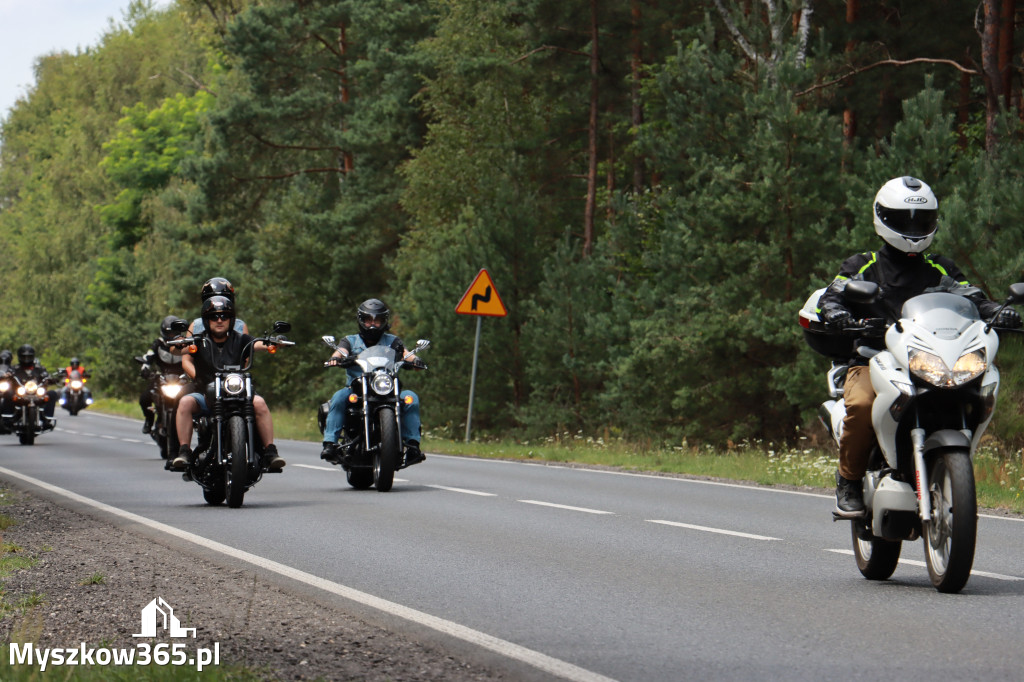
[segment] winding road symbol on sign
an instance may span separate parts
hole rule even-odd
[[[459,314],[500,317],[507,316],[507,311],[486,269],[481,269],[456,306],[455,312]]]
[[[485,294],[481,295],[480,294],[476,294],[472,295],[471,310],[476,312],[478,303],[482,302],[485,303],[490,301],[491,297],[492,287],[487,285],[486,289]]]

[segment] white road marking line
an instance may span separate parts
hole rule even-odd
[[[114,440],[121,440],[117,437],[108,435],[102,433],[99,437],[103,439]]]
[[[562,509],[576,511],[593,514],[608,515],[614,515],[614,512],[598,510],[572,506],[533,500],[518,500],[519,502],[536,505]]]
[[[292,466],[317,470],[328,471],[335,471],[335,467],[327,467],[311,465],[303,464],[294,464]]]
[[[224,554],[328,592],[416,623],[532,666],[550,674],[575,682],[615,682],[615,680],[564,661],[470,628],[340,584],[265,558],[109,505],[5,468],[0,467],[0,474],[20,480],[88,506]]]
[[[135,443],[143,443],[148,441],[137,440],[139,439],[125,438],[119,438],[122,442]]]
[[[437,485],[426,485],[426,487],[455,492],[481,496],[497,496],[496,494],[492,493],[477,491],[461,488],[452,487]]]
[[[1023,577],[1012,576],[984,571],[976,570],[972,570],[971,575],[983,576],[1006,581],[1024,581]],[[920,567],[928,567],[924,561],[907,559],[900,558],[897,563]],[[825,551],[844,555],[853,556],[854,552],[852,550],[840,549],[826,549]]]
[[[648,522],[665,525],[672,526],[713,533],[728,535],[750,539],[769,541],[782,540],[778,538],[722,529],[665,520],[647,520]]]
[[[1007,516],[1002,516],[983,514],[978,514],[979,517],[983,518],[1006,521],[1024,522],[1024,518],[1011,517]]]

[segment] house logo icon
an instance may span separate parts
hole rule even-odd
[[[133,634],[133,637],[156,637],[158,628],[161,627],[168,632],[170,637],[188,637],[190,633],[195,638],[196,628],[185,628],[181,627],[179,619],[174,616],[172,607],[161,597],[157,597],[141,610],[141,633]]]

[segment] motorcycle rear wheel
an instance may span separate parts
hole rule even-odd
[[[392,408],[381,408],[378,413],[380,424],[380,447],[374,455],[374,482],[378,492],[387,492],[392,489],[395,470],[396,470],[401,452],[401,440],[398,432],[396,416]]]
[[[870,534],[870,530],[865,527],[865,522],[861,520],[855,520],[850,523],[854,555],[858,568],[864,577],[870,580],[886,580],[891,576],[897,567],[902,545],[902,541],[892,541],[881,538],[872,537],[866,540],[861,535]]]
[[[225,487],[228,506],[232,508],[238,508],[242,506],[248,480],[247,443],[247,432],[244,419],[239,416],[229,418],[227,431],[230,442],[231,461],[225,472]]]
[[[954,450],[935,457],[929,464],[929,491],[933,519],[924,525],[923,540],[925,544],[925,557],[931,582],[938,591],[945,593],[954,593],[960,591],[969,579],[974,557],[977,529],[977,508],[975,484],[972,462],[967,450]]]

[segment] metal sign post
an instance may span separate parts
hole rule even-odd
[[[470,386],[468,410],[467,414],[465,438],[466,443],[470,442],[471,425],[475,387],[478,359],[478,355],[482,323],[482,317],[478,316],[476,322],[476,329]]]
[[[486,269],[481,269],[458,303],[455,310],[456,314],[475,315],[477,319],[467,417],[465,442],[470,443],[471,426],[482,322],[482,316],[501,317],[507,316],[507,311]]]

